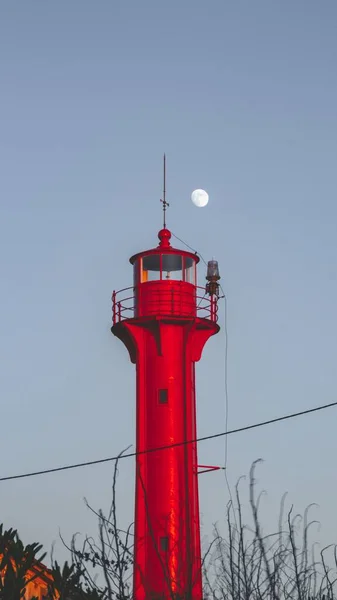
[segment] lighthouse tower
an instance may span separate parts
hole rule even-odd
[[[201,555],[198,488],[195,371],[195,363],[200,360],[203,348],[208,339],[219,331],[217,318],[218,283],[219,275],[216,261],[208,262],[207,283],[202,289],[197,286],[198,255],[171,247],[171,232],[166,228],[165,213],[167,204],[164,197],[164,226],[158,233],[159,243],[155,248],[138,253],[130,258],[133,269],[133,285],[129,288],[113,293],[113,320],[112,333],[124,343],[136,368],[136,464],[133,596],[135,600],[170,600],[174,598],[188,600],[202,600]]]

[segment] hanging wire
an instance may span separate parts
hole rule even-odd
[[[225,402],[225,431],[226,433],[225,438],[224,461],[224,473],[225,481],[229,496],[231,505],[233,509],[233,513],[235,522],[237,528],[236,514],[235,514],[233,498],[229,481],[228,474],[228,436],[229,414],[229,404],[228,381],[228,318],[227,301],[227,297],[225,293],[221,284],[220,283],[220,288],[222,295],[221,297],[224,299],[224,322],[225,344],[224,367],[224,380]]]
[[[200,258],[202,261],[206,266],[207,268],[207,263],[204,259],[202,255],[196,250],[187,244],[184,240],[180,238],[175,234],[171,231],[172,236],[187,247],[190,250],[195,254],[200,257]]]

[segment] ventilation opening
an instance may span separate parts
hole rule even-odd
[[[167,404],[168,402],[168,389],[160,389],[159,392],[159,403],[162,404]]]
[[[161,537],[160,540],[160,548],[162,552],[167,552],[169,547],[169,538],[167,537]]]

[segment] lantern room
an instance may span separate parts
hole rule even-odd
[[[131,257],[130,261],[134,268],[135,316],[139,317],[156,314],[161,316],[170,315],[185,317],[196,317],[196,308],[197,264],[199,260],[198,255],[173,248],[170,243],[171,233],[168,229],[164,228],[158,234],[160,242],[157,248],[139,253]]]

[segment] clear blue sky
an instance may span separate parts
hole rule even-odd
[[[115,1],[61,0],[50,2],[3,0],[0,9],[0,214],[1,294],[0,345],[1,419],[0,451],[2,476],[109,456],[134,443],[135,374],[124,347],[110,334],[111,290],[131,284],[130,254],[155,244],[160,221],[163,151],[168,155],[169,227],[207,258],[217,257],[228,299],[230,428],[337,400],[337,280],[336,209],[337,103],[337,5],[335,0],[238,1],[171,0]],[[264,505],[266,527],[274,527],[281,495],[286,489],[299,512],[310,502],[320,503],[315,515],[322,520],[321,541],[327,544],[336,530],[336,409],[229,438],[228,470],[231,483],[248,470],[252,461],[261,456],[266,462],[258,471],[259,484],[269,491]],[[67,540],[74,531],[94,533],[95,523],[81,501],[85,495],[95,508],[109,505],[112,465],[105,465],[1,484],[0,521],[17,528],[26,541],[40,540],[48,550],[60,529]],[[198,419],[200,436],[224,430],[224,331],[209,342],[198,370]],[[210,533],[212,521],[221,522],[228,497],[222,472],[200,477],[204,533]],[[119,494],[121,527],[133,519],[133,461],[125,461],[120,469]],[[202,463],[223,464],[224,440],[201,443],[198,455]],[[211,198],[207,208],[195,209],[189,195],[195,187],[207,188]]]

